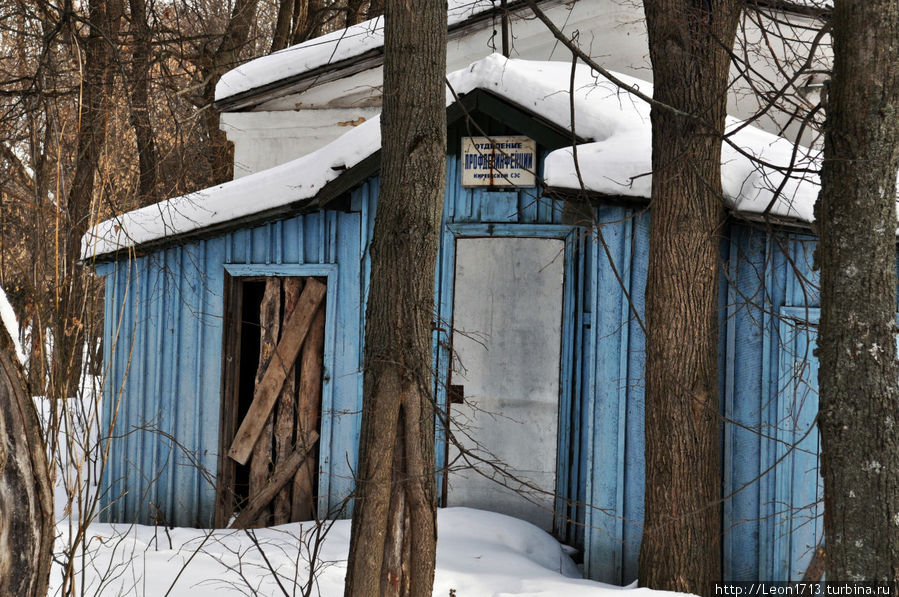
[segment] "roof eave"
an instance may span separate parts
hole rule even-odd
[[[232,112],[249,110],[261,104],[280,97],[303,92],[313,87],[354,75],[383,65],[384,55],[382,46],[358,55],[331,63],[294,75],[283,78],[215,101],[212,107],[223,112]],[[465,20],[448,27],[448,41],[464,36],[475,29],[483,22],[491,19],[503,10],[514,11],[527,7],[527,0],[511,0],[504,9],[500,6],[474,15]],[[561,4],[566,0],[536,0],[538,4]]]

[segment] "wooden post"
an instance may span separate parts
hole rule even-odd
[[[296,365],[292,364],[286,377],[277,404],[277,410],[275,415],[274,434],[275,449],[274,458],[274,468],[279,467],[289,457],[294,441],[294,435],[296,416]],[[283,282],[284,296],[284,313],[283,318],[286,322],[293,313],[299,300],[303,285],[303,279],[295,277],[285,278]],[[274,524],[283,524],[291,521],[291,486],[286,484],[275,497],[273,506]],[[308,343],[308,336],[304,345]]]
[[[241,354],[240,350],[242,329],[243,295],[243,285],[239,279],[226,274],[223,293],[226,309],[224,315],[222,371],[222,404],[220,416],[218,472],[216,485],[215,527],[221,528],[226,526],[234,510],[235,462],[226,456],[225,450],[232,438],[238,424],[239,386]]]
[[[325,309],[319,309],[313,321],[301,354],[300,380],[297,403],[297,428],[299,433],[317,430],[321,401],[323,353],[325,330]],[[293,484],[293,494],[291,520],[309,520],[315,518],[314,491],[314,476],[316,468],[314,459],[309,458],[297,472]]]
[[[266,279],[265,289],[260,308],[260,353],[255,382],[255,388],[257,393],[275,352],[280,328],[281,280],[275,277]],[[266,485],[272,468],[273,418],[270,413],[266,418],[259,440],[255,445],[250,462],[249,487],[250,500]],[[268,520],[260,520],[260,524],[265,525]]]

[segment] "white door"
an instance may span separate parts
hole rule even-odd
[[[471,450],[475,458],[467,457],[451,442],[448,450],[447,505],[467,506],[505,513],[534,523],[549,531],[552,527],[556,475],[564,257],[564,240],[527,238],[466,238],[457,240],[453,322],[453,363],[451,385],[463,387],[464,402],[450,404],[451,431],[464,450]]]

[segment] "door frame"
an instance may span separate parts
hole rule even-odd
[[[565,517],[559,516],[570,497],[571,445],[573,432],[571,417],[574,363],[576,292],[577,236],[586,232],[582,227],[567,225],[543,224],[459,224],[449,223],[444,225],[438,259],[438,274],[435,280],[435,304],[438,320],[435,328],[432,350],[436,370],[433,389],[438,411],[435,433],[436,444],[438,504],[446,505],[446,491],[447,439],[445,428],[447,422],[447,384],[450,378],[451,363],[456,249],[456,241],[461,238],[538,238],[564,240],[563,284],[561,312],[561,345],[559,371],[559,395],[555,501],[553,529],[557,536],[563,536],[566,525]]]
[[[240,278],[291,277],[326,277],[325,314],[325,334],[323,355],[322,390],[322,406],[320,414],[319,460],[316,466],[318,478],[318,512],[327,512],[330,492],[330,447],[332,431],[333,405],[333,393],[332,372],[334,368],[334,353],[336,322],[336,298],[338,290],[338,266],[334,264],[224,264],[225,271],[223,297],[224,302],[232,300],[239,287]],[[234,322],[230,320],[230,316],[226,311],[223,332],[223,351],[218,471],[216,477],[216,499],[215,516],[216,526],[223,527],[233,512],[227,512],[226,488],[222,486],[222,481],[233,482],[233,474],[227,474],[228,469],[233,470],[233,462],[228,457],[224,442],[231,441],[239,423],[225,409],[226,401],[232,401],[228,395],[233,389],[237,373],[232,364],[227,364],[227,346]]]

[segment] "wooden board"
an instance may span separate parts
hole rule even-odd
[[[253,402],[236,435],[228,454],[230,458],[242,464],[247,462],[277,399],[289,371],[296,359],[316,311],[325,296],[326,286],[311,277],[306,285],[294,312],[286,324],[274,355],[256,390]]]
[[[247,528],[254,525],[263,510],[267,507],[274,497],[281,489],[294,475],[296,471],[307,458],[309,450],[319,438],[317,431],[301,437],[301,441],[286,461],[278,466],[265,486],[256,494],[252,498],[244,510],[239,514],[231,525],[231,528]]]
[[[265,288],[260,307],[260,349],[254,388],[257,393],[264,378],[263,377],[271,362],[277,345],[280,327],[281,293],[281,278],[267,278],[265,284]],[[249,474],[249,494],[251,498],[267,483],[272,467],[272,433],[273,423],[271,413],[264,421],[260,437],[253,448]]]
[[[220,414],[219,446],[223,447],[228,445],[238,424],[239,387],[240,365],[241,324],[243,288],[239,278],[234,278],[226,274],[224,284],[224,301],[225,307],[223,329],[222,378],[222,406]],[[217,528],[225,527],[233,512],[234,504],[235,462],[227,457],[223,448],[219,450],[215,514],[215,524]]]
[[[277,401],[277,408],[275,413],[274,434],[274,468],[279,467],[290,455],[294,441],[296,414],[296,364],[294,364],[288,373]],[[295,277],[290,277],[283,280],[283,303],[284,319],[289,321],[299,301],[303,286],[303,279]],[[290,484],[285,484],[273,501],[273,518],[275,526],[290,522],[291,506],[291,488]],[[303,346],[309,343],[309,334]]]
[[[318,429],[318,420],[321,407],[323,352],[325,329],[325,309],[319,309],[303,347],[300,364],[301,375],[297,400],[297,432],[309,431]],[[310,458],[300,468],[294,477],[291,520],[295,521],[310,520],[315,518],[313,498],[315,468],[315,462]]]

